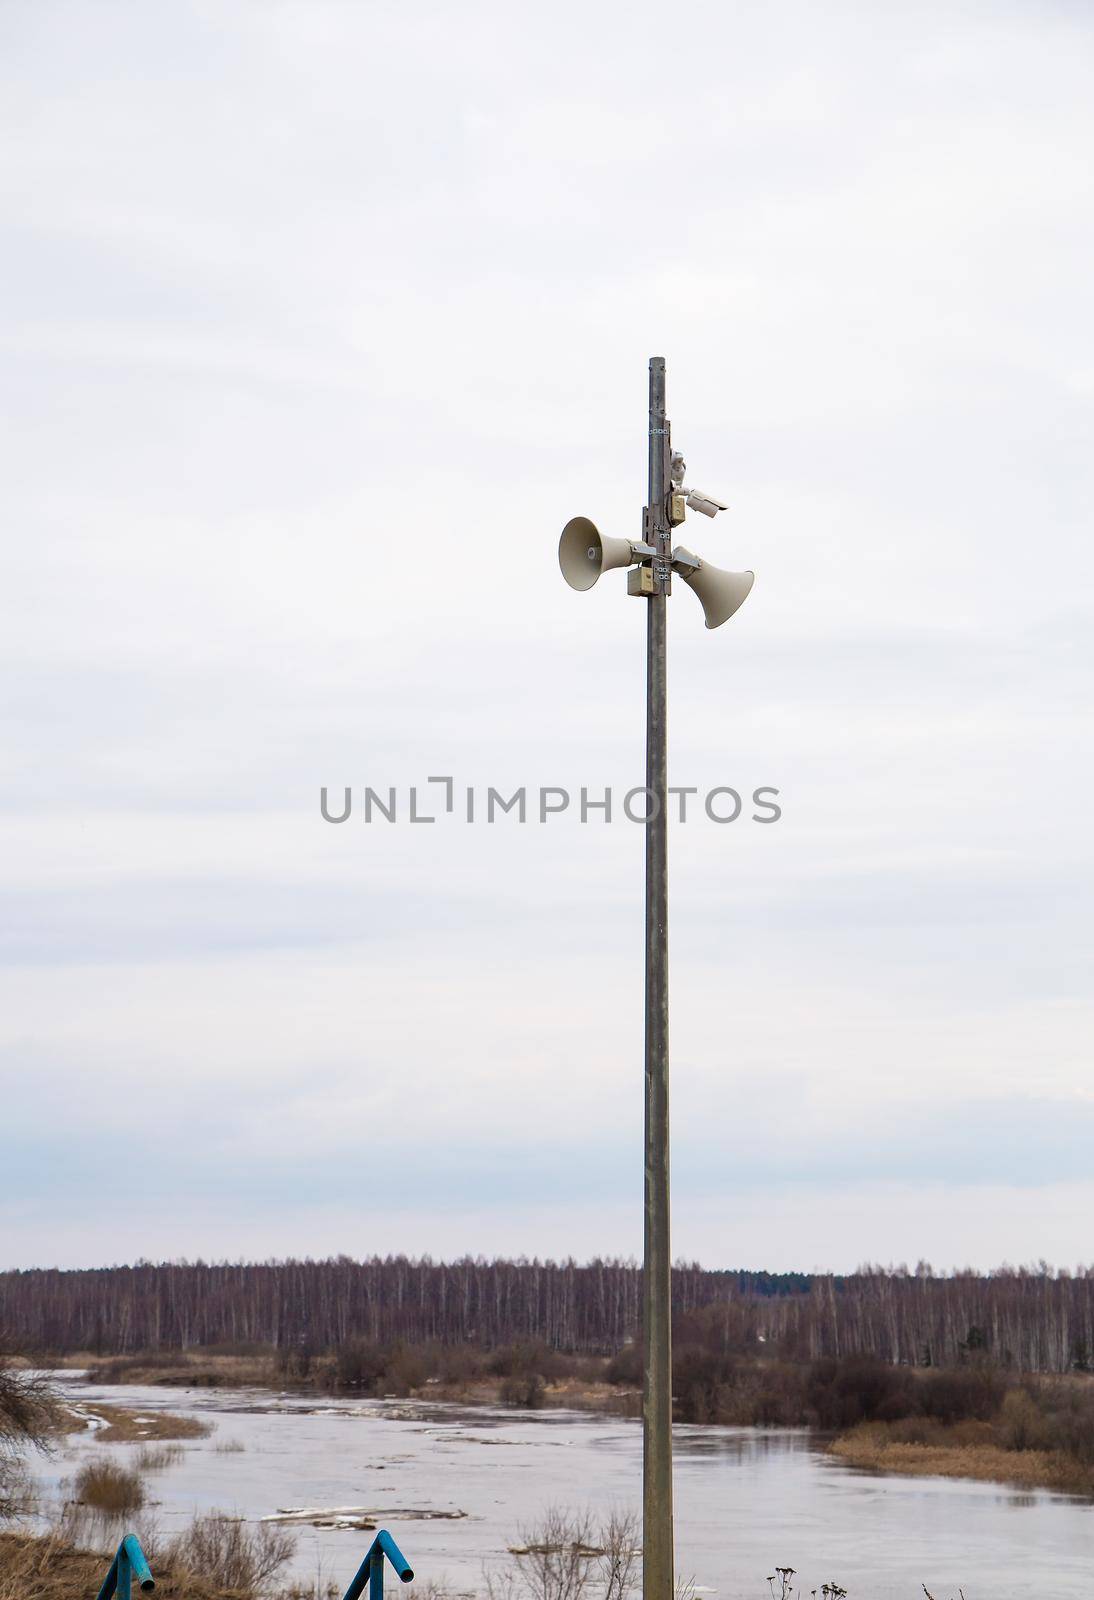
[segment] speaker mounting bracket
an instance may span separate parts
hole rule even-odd
[[[639,597],[649,597],[659,593],[671,594],[671,568],[657,556],[654,559],[628,571],[627,578],[627,595]]]

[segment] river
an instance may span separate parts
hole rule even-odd
[[[296,1510],[366,1514],[390,1529],[419,1578],[458,1592],[482,1591],[482,1564],[495,1565],[548,1505],[637,1508],[640,1500],[641,1428],[636,1420],[567,1411],[516,1412],[419,1402],[325,1400],[264,1392],[89,1385],[65,1373],[61,1387],[92,1414],[98,1403],[197,1417],[213,1426],[209,1438],[184,1442],[181,1460],[148,1478],[155,1520],[167,1531],[200,1510],[220,1508],[254,1519]],[[678,1426],[674,1431],[678,1569],[703,1594],[734,1600],[763,1600],[775,1564],[795,1567],[805,1593],[831,1579],[847,1587],[851,1600],[922,1600],[923,1584],[940,1600],[964,1590],[965,1600],[1079,1600],[1094,1587],[1094,1505],[1082,1499],[952,1479],[880,1477],[829,1458],[807,1431]],[[302,1523],[290,1576],[348,1582],[372,1535],[366,1531]],[[128,1462],[139,1445],[99,1445],[92,1432],[72,1436],[63,1453],[40,1470],[44,1484],[58,1493],[89,1453],[103,1451]]]

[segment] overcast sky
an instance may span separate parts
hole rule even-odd
[[[1094,1260],[1091,776],[1094,18],[1086,4],[421,4],[318,0],[148,5],[9,0],[0,8],[3,585],[0,1265],[336,1253],[638,1254],[641,1248],[642,829],[626,822],[405,820],[407,787],[451,774],[457,789],[642,783],[644,616],[617,572],[577,595],[557,575],[557,533],[573,513],[635,538],[645,494],[647,358],[667,357],[669,413],[693,480],[731,503],[726,516],[688,519],[684,540],[718,564],[758,574],[742,612],[714,633],[682,585],[670,600],[671,781],[779,789],[780,821],[674,825],[671,853],[674,1252],[712,1266],[849,1269],[865,1259],[951,1264]],[[401,794],[400,820],[323,822],[318,790]]]

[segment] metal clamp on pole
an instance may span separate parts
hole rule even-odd
[[[384,1586],[384,1562],[386,1557],[401,1581],[408,1584],[415,1575],[388,1531],[381,1529],[377,1534],[358,1571],[346,1592],[343,1600],[359,1600],[367,1588],[371,1600],[383,1600]]]
[[[127,1534],[119,1545],[107,1575],[96,1600],[132,1600],[132,1579],[135,1578],[141,1591],[150,1592],[155,1589],[155,1583],[139,1541],[135,1535]]]

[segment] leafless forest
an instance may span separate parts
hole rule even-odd
[[[105,1354],[197,1346],[250,1345],[331,1349],[354,1339],[495,1346],[538,1340],[557,1350],[612,1354],[636,1335],[639,1318],[642,1270],[632,1262],[596,1260],[588,1264],[470,1259],[447,1263],[393,1257],[234,1264],[183,1263],[66,1271],[33,1269],[0,1274],[0,1325],[21,1347],[61,1353],[82,1350]],[[674,1306],[683,1331],[701,1324],[704,1344],[800,1360],[868,1352],[890,1362],[947,1366],[974,1350],[1029,1372],[1089,1371],[1094,1350],[1094,1268],[1073,1273],[1005,1268],[988,1275],[869,1268],[846,1277],[716,1271],[681,1265],[673,1272]]]

